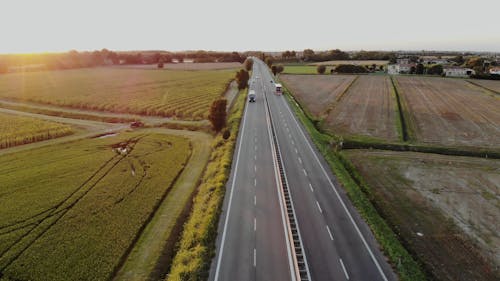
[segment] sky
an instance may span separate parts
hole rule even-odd
[[[250,1],[232,0],[146,0],[138,1],[120,0],[0,0],[0,53],[22,53],[97,50],[104,48],[112,50],[195,50],[238,51],[255,50],[272,51],[313,49],[318,50],[340,49],[345,50],[435,50],[500,52],[500,24],[498,20],[500,0],[477,0],[464,2],[453,0],[255,0]]]

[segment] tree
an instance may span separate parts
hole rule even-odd
[[[269,57],[266,57],[265,62],[268,67],[271,68],[272,64],[273,64],[273,60]]]
[[[326,66],[324,65],[318,65],[317,68],[317,72],[320,74],[324,74],[326,70]]]
[[[424,73],[424,67],[422,63],[418,63],[416,66],[416,71],[415,69],[416,74],[420,75]]]
[[[277,73],[282,73],[284,70],[284,66],[281,64],[277,66]]]
[[[272,65],[271,68],[271,70],[274,76],[276,76],[276,75],[278,71],[278,69],[276,65]]]
[[[248,71],[252,70],[253,64],[253,59],[251,58],[247,58],[244,63],[244,68]]]
[[[428,69],[427,73],[433,75],[441,75],[443,72],[443,66],[438,64],[436,65],[434,65],[429,68]]]
[[[208,118],[212,125],[212,127],[216,132],[220,132],[222,128],[224,128],[226,124],[227,111],[226,110],[227,104],[227,100],[225,99],[218,99],[213,102],[211,106],[210,111]]]
[[[367,73],[368,71],[364,66],[358,65],[345,64],[341,64],[341,65],[336,66],[335,71],[338,73]]]
[[[303,59],[306,61],[308,61],[312,59],[312,58],[315,54],[313,50],[311,49],[305,49],[303,52]]]
[[[240,90],[245,88],[248,87],[249,74],[247,70],[242,69],[236,73],[236,80],[238,84],[238,89],[240,89]]]

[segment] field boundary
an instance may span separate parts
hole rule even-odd
[[[464,80],[471,84],[478,87],[488,91],[489,92],[494,93],[492,94],[500,95],[500,92],[489,88],[480,84],[469,80]]]
[[[399,119],[398,133],[401,126],[401,133],[402,141],[407,142],[412,142],[415,138],[415,131],[413,127],[413,122],[411,118],[411,114],[409,110],[406,102],[402,95],[402,92],[398,89],[398,85],[396,81],[391,74],[390,78],[392,86],[392,89],[394,93],[396,98]]]
[[[397,235],[376,209],[370,199],[370,195],[361,187],[356,182],[351,176],[342,162],[338,152],[334,152],[332,148],[332,136],[320,132],[302,111],[302,109],[291,95],[285,94],[294,112],[308,132],[315,145],[328,163],[332,171],[339,180],[351,201],[356,208],[367,223],[378,242],[381,246],[382,250],[388,257],[392,265],[402,280],[426,280],[426,275],[421,266],[407,250],[403,246]]]
[[[340,101],[348,92],[349,90],[356,81],[358,80],[359,76],[360,75],[356,75],[355,77],[349,84],[335,99],[321,115],[322,116],[321,119],[325,119],[336,106]]]

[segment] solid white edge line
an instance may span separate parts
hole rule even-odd
[[[333,241],[334,239],[330,229],[328,225],[326,225],[327,230],[331,240]]]
[[[218,280],[218,278],[224,247],[227,230],[227,227],[231,208],[234,189],[235,183],[237,176],[239,162],[241,149],[244,138],[246,120],[247,110],[248,107],[245,104],[245,108],[243,116],[243,122],[241,130],[241,138],[238,140],[240,141],[238,147],[237,157],[235,165],[235,170],[233,180],[231,184],[231,190],[228,204],[228,208],[225,220],[223,234],[221,242],[219,255],[218,257],[216,269],[215,276],[214,280]]]
[[[345,275],[346,279],[349,280],[349,276],[347,272],[346,267],[345,267],[343,262],[341,258],[339,258],[340,263]]]
[[[383,279],[383,280],[388,281],[388,280],[379,263],[375,257],[366,240],[360,230],[346,206],[344,202],[330,178],[328,174],[322,164],[311,145],[308,138],[305,135],[302,128],[299,124],[286,101],[284,100],[285,106],[291,115],[299,131],[305,140],[308,146],[312,152],[316,160],[319,164],[330,185],[348,216],[355,229],[363,243],[369,254],[372,260],[376,266],[379,272]]]

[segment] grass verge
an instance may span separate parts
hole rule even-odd
[[[285,94],[291,105],[296,115],[302,123],[308,132],[316,146],[322,154],[341,183],[346,191],[350,199],[361,215],[368,224],[377,240],[380,244],[382,249],[389,259],[399,276],[401,280],[426,280],[426,276],[420,264],[416,261],[413,258],[403,246],[397,236],[386,222],[377,211],[370,199],[372,198],[369,186],[360,181],[361,185],[357,183],[356,179],[360,179],[355,174],[351,174],[353,168],[340,153],[336,152],[332,149],[332,143],[335,142],[334,137],[319,132],[311,121],[307,117],[299,106],[289,94]]]
[[[397,122],[397,126],[398,132],[401,136],[401,140],[405,142],[408,141],[413,141],[415,138],[415,134],[413,126],[410,124],[411,118],[409,111],[405,102],[401,94],[398,89],[397,85],[397,81],[394,80],[392,76],[390,76],[392,87],[392,91],[395,96],[397,103],[397,108],[399,117]]]
[[[195,195],[190,216],[184,226],[177,252],[175,256],[169,273],[166,279],[170,281],[185,280],[203,280],[207,279],[211,260],[215,254],[215,242],[217,235],[217,226],[223,201],[225,190],[225,185],[228,179],[230,171],[233,153],[235,146],[242,114],[245,104],[246,92],[241,92],[238,96],[229,116],[227,128],[230,132],[230,137],[226,140],[223,139],[222,134],[217,135],[212,146],[212,152],[209,161],[198,188],[198,193]]]

